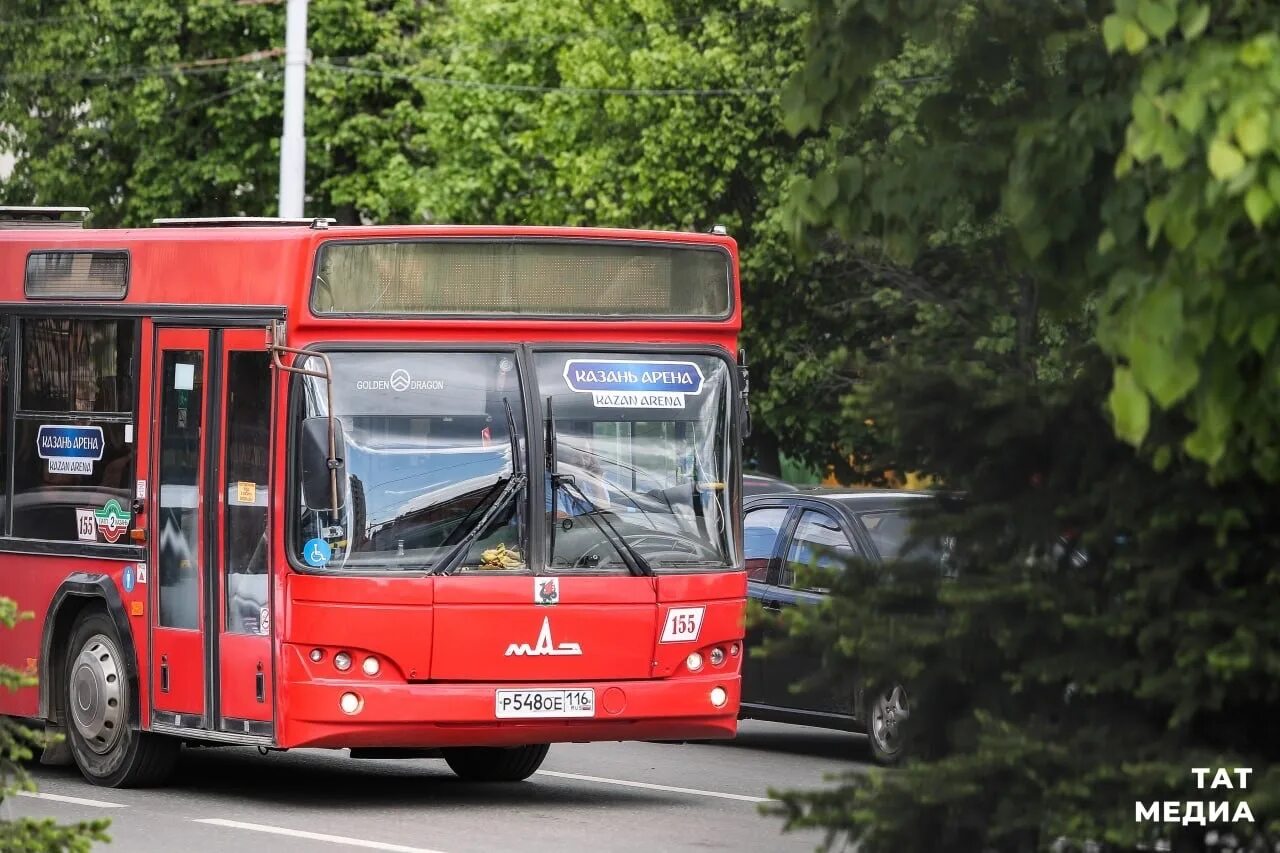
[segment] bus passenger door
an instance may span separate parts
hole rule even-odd
[[[269,469],[272,379],[262,329],[161,329],[157,331],[154,463],[151,478],[151,564],[155,570],[151,666],[154,719],[159,726],[260,737],[272,735],[271,617],[268,560]]]
[[[217,475],[218,487],[217,564],[220,568],[217,586],[217,636],[218,730],[243,734],[270,735],[272,730],[271,600],[269,562],[269,471],[273,377],[262,329],[239,329],[219,332],[220,409]]]
[[[157,330],[154,402],[155,421],[151,497],[150,546],[153,571],[151,691],[155,722],[183,728],[204,728],[206,704],[205,636],[207,543],[205,487],[210,332],[205,330],[163,329]]]

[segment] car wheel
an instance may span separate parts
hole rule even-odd
[[[160,784],[168,777],[176,764],[180,747],[178,740],[137,730],[128,725],[132,707],[137,700],[130,688],[121,651],[122,645],[111,621],[103,611],[93,609],[81,615],[71,633],[64,670],[62,706],[69,747],[76,764],[89,782],[106,787],[137,787]]]
[[[899,683],[883,690],[865,693],[864,717],[872,758],[879,764],[890,766],[900,763],[905,753],[906,726],[910,715],[910,704],[905,690]]]
[[[539,768],[549,751],[549,744],[535,744],[511,748],[467,747],[445,748],[441,750],[448,765],[458,777],[466,781],[485,782],[512,782],[525,780]]]

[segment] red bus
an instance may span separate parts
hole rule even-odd
[[[330,220],[158,220],[152,228],[98,230],[39,210],[43,222],[13,212],[0,226],[0,593],[36,615],[0,642],[0,662],[38,675],[38,686],[0,695],[0,713],[39,721],[66,739],[44,759],[75,763],[91,782],[112,787],[161,783],[183,744],[349,748],[356,757],[436,756],[467,780],[519,780],[537,771],[551,742],[730,738],[736,733],[746,590],[741,544],[741,442],[747,417],[736,243],[725,234],[565,228],[426,226],[338,227]]]

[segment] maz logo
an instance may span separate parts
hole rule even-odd
[[[534,656],[562,656],[583,655],[579,644],[567,642],[561,644],[557,647],[553,642],[549,622],[549,617],[545,617],[535,645],[531,647],[527,644],[509,644],[504,656],[519,656],[523,655]]]

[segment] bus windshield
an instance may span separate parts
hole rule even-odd
[[[304,495],[300,501],[301,521],[294,544],[295,555],[314,568],[361,570],[376,569],[431,570],[462,541],[501,495],[521,463],[511,455],[524,431],[522,397],[514,353],[464,352],[336,352],[329,355],[333,372],[333,409],[342,430],[345,486],[337,515],[328,504],[309,506]],[[524,489],[510,494],[462,559],[461,568],[523,569],[525,556]],[[303,375],[305,417],[325,417],[328,399],[324,379]],[[320,370],[319,359],[309,358],[300,366]]]
[[[733,455],[730,431],[732,398],[731,372],[724,359],[702,355],[587,353],[538,353],[535,364],[548,444],[547,539],[550,568],[554,571],[591,570],[626,571],[627,558],[619,549],[636,553],[657,573],[724,569],[733,565]]]

